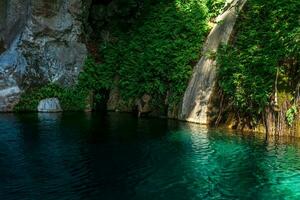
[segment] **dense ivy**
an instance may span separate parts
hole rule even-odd
[[[101,39],[100,46],[100,54],[102,57],[102,61],[99,65],[91,58],[87,61],[84,73],[81,75],[81,79],[91,88],[111,88],[114,76],[118,75],[119,79],[119,87],[123,98],[127,100],[139,97],[145,93],[152,95],[156,99],[163,99],[167,93],[169,97],[168,102],[175,103],[179,101],[185,89],[193,67],[200,54],[202,45],[209,29],[207,23],[210,16],[207,6],[210,3],[205,0],[166,0],[153,3],[144,0],[143,6],[148,9],[141,11],[141,7],[137,12],[136,6],[132,6],[135,14],[141,16],[137,19],[135,16],[135,22],[128,31],[121,29],[112,22],[108,32],[106,32],[106,37]],[[114,21],[112,16],[109,21]],[[215,8],[216,4],[210,7]]]
[[[219,85],[233,105],[234,108],[240,115],[245,116],[254,121],[258,119],[266,106],[270,103],[274,95],[276,75],[278,70],[278,90],[292,93],[298,83],[300,76],[299,58],[300,46],[300,20],[299,13],[300,1],[296,0],[248,0],[244,11],[239,18],[234,39],[228,46],[223,46],[218,53],[218,62],[219,66],[218,71],[219,81]]]

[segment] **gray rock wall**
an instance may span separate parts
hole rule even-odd
[[[59,83],[60,85],[67,86],[74,84],[84,62],[87,52],[86,47],[82,40],[82,15],[88,6],[84,5],[82,0],[0,0],[0,111],[10,111],[18,100],[22,91],[34,86],[42,85],[51,82]]]

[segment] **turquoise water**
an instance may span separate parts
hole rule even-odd
[[[22,115],[4,114],[0,115],[0,200],[31,199],[45,200],[52,199],[88,199],[149,199],[153,200],[166,199],[255,199],[300,199],[300,143],[294,139],[265,138],[260,136],[210,129],[197,125],[161,119],[139,119],[126,114],[109,114],[105,116],[93,114],[68,113],[70,114],[26,114]]]

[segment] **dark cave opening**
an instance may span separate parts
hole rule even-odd
[[[92,5],[107,5],[113,1],[111,0],[93,0],[92,3]]]
[[[0,54],[4,52],[6,50],[4,41],[1,39],[0,40]]]
[[[93,110],[97,112],[99,111],[100,112],[106,112],[107,110],[107,103],[109,99],[110,91],[106,89],[101,89],[97,91],[94,94],[94,100],[95,98],[94,104],[94,108]]]

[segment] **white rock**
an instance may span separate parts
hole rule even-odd
[[[44,99],[39,102],[38,109],[37,107],[38,112],[60,112],[62,111],[59,100],[56,98],[47,98],[49,99]]]

